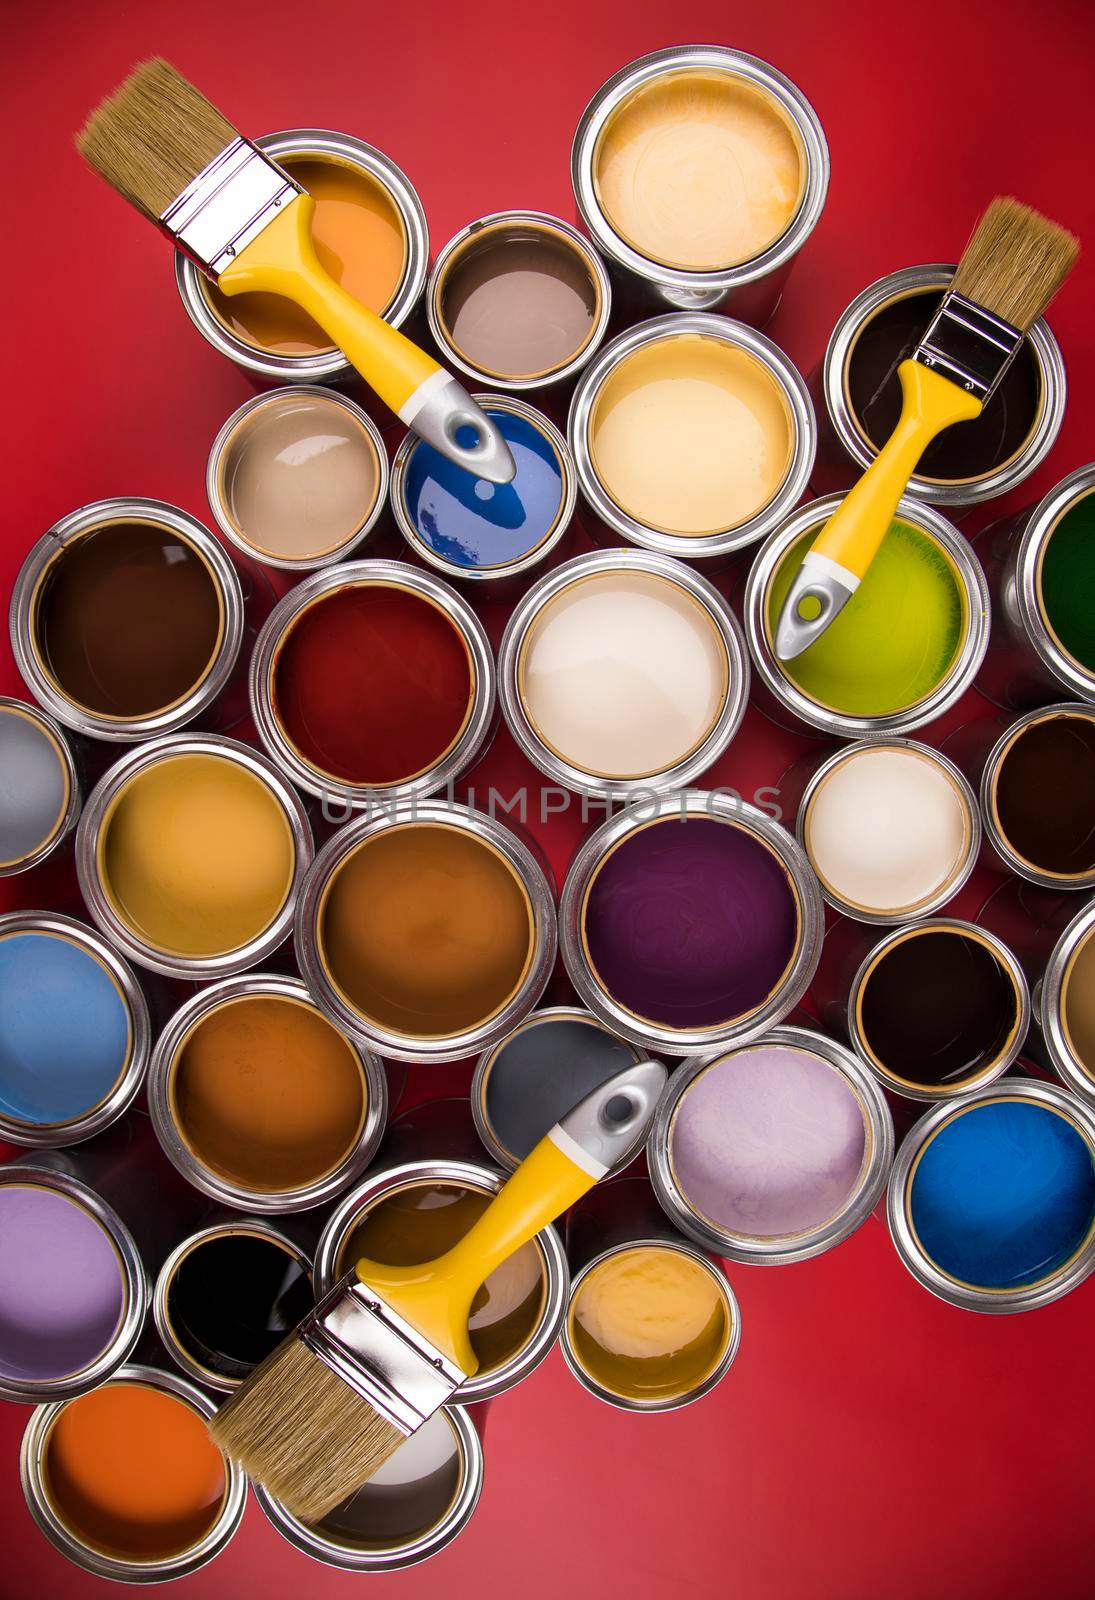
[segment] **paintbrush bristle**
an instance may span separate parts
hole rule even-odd
[[[1080,251],[1078,239],[1034,210],[1011,198],[997,198],[991,202],[975,229],[957,267],[951,289],[984,308],[1025,334],[1042,314],[1072,268]]]
[[[108,183],[150,219],[156,222],[205,167],[239,136],[232,124],[191,84],[166,61],[154,58],[135,68],[121,86],[92,113],[76,141],[78,150]]]
[[[314,1523],[357,1490],[405,1441],[405,1435],[343,1381],[294,1334],[284,1341],[219,1410],[209,1425],[213,1441],[302,1520]]]

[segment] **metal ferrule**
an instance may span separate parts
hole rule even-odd
[[[161,227],[192,260],[215,280],[284,207],[305,191],[251,142],[238,136],[191,182],[160,217]]]
[[[984,404],[991,398],[1008,367],[1023,345],[1024,335],[1011,325],[960,294],[953,291],[946,295],[914,354],[914,359],[975,396]]]
[[[1050,1064],[1071,1090],[1095,1110],[1095,1062],[1081,1059],[1073,1042],[1065,1017],[1066,983],[1074,979],[1074,967],[1080,952],[1095,939],[1095,900],[1084,907],[1069,923],[1054,946],[1034,994],[1034,1011],[1044,1050]]]

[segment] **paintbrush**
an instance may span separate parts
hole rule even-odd
[[[214,1441],[303,1520],[316,1521],[359,1488],[475,1372],[478,1364],[469,1340],[468,1321],[474,1296],[489,1274],[590,1189],[631,1147],[652,1118],[668,1074],[660,1063],[645,1060],[629,1067],[592,1092],[550,1130],[512,1175],[465,1237],[442,1257],[418,1267],[394,1267],[363,1259],[224,1405],[210,1424]]]
[[[496,426],[437,362],[345,291],[322,267],[311,236],[314,201],[294,179],[239,132],[200,92],[164,60],[143,62],[91,115],[76,142],[81,153],[114,189],[165,232],[227,296],[262,290],[294,301],[320,325],[385,403],[409,426],[462,468],[494,483],[509,483],[515,475],[514,458]]]
[[[776,656],[786,661],[802,653],[825,631],[855,591],[877,553],[925,447],[945,428],[977,417],[991,399],[1034,322],[1039,318],[1075,263],[1080,245],[1071,234],[1011,197],[993,199],[972,234],[949,289],[915,352],[898,367],[904,405],[894,433],[827,523],[806,556],[783,603],[774,642]]]

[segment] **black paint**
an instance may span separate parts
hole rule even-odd
[[[306,1265],[274,1241],[251,1234],[235,1233],[216,1236],[186,1254],[172,1277],[167,1294],[167,1314],[179,1346],[207,1370],[225,1379],[243,1380],[311,1309],[314,1298]]]
[[[1055,873],[1082,877],[1095,868],[1095,715],[1057,715],[1032,723],[1020,733],[1001,761],[996,780],[996,809],[1002,831],[1016,853],[1036,867]]]

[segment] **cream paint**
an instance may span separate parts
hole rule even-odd
[[[531,625],[520,655],[518,674],[524,707],[540,738],[569,763],[589,773],[632,778],[664,772],[694,750],[711,732],[726,700],[729,670],[727,650],[705,606],[669,580],[648,573],[620,571],[591,575],[568,586],[544,607]]]
[[[787,472],[792,446],[790,412],[780,381],[755,357],[727,341],[705,335],[683,334],[655,340],[626,355],[602,383],[589,421],[589,444],[594,469],[611,498],[642,525],[676,535],[697,536],[718,533],[743,525],[772,501]]]
[[[921,752],[886,747],[854,752],[832,769],[813,795],[806,814],[804,834],[807,851],[822,883],[837,898],[860,909],[880,913],[909,913],[931,900],[957,875],[969,849],[971,825],[965,800],[945,768]]]

